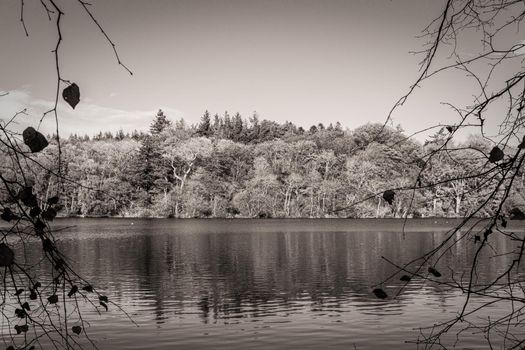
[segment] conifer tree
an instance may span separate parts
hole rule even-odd
[[[197,129],[197,133],[199,136],[203,136],[207,137],[212,135],[213,131],[211,127],[211,123],[210,114],[208,110],[207,109],[201,118],[201,121]]]
[[[152,135],[157,135],[159,134],[166,129],[171,126],[171,121],[165,116],[163,111],[160,108],[159,110],[153,121],[150,126],[150,131]]]

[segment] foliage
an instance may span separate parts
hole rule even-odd
[[[423,145],[407,139],[402,130],[369,123],[352,131],[342,131],[339,127],[302,134],[293,123],[251,122],[226,135],[222,128],[207,128],[209,111],[202,120],[205,126],[189,127],[172,122],[160,111],[152,123],[152,133],[144,135],[138,140],[128,134],[117,137],[106,131],[107,137],[91,139],[73,136],[62,142],[64,174],[75,185],[65,184],[59,195],[66,200],[58,215],[76,216],[233,217],[384,217],[441,216],[456,217],[471,213],[482,200],[482,194],[494,190],[496,184],[484,182],[477,176],[469,177],[487,162],[491,150],[483,139],[472,137],[457,146],[457,150],[424,161],[425,154],[435,151],[444,140],[439,133]],[[42,196],[56,186],[57,178],[37,176],[34,181],[45,185],[36,188]],[[38,162],[48,165],[57,155],[58,149],[54,143],[37,156]],[[257,130],[261,124],[274,125],[276,131],[272,139],[261,138]],[[519,203],[523,199],[517,186],[508,200]],[[478,216],[490,216],[495,209],[486,205]],[[406,189],[396,192],[394,197],[385,197],[384,189]],[[413,193],[407,190],[418,181],[421,186]],[[216,117],[218,125],[224,124],[224,118]],[[381,129],[381,138],[373,137]],[[209,130],[208,136],[203,136],[203,130]]]
[[[369,124],[352,131],[343,131],[339,123],[312,125],[307,131],[289,122],[260,121],[256,113],[248,122],[238,113],[211,116],[206,110],[199,125],[191,128],[181,119],[173,125],[160,109],[148,133],[135,131],[131,134],[102,132],[92,138],[73,135],[67,140],[60,139],[57,109],[61,87],[63,100],[73,108],[80,102],[80,86],[63,78],[60,71],[61,19],[64,13],[54,0],[41,1],[47,15],[56,27],[57,40],[53,53],[56,65],[56,97],[54,105],[42,117],[53,116],[57,122],[56,134],[47,138],[31,126],[21,134],[10,129],[10,124],[18,115],[0,125],[1,190],[2,220],[8,225],[1,231],[0,262],[3,284],[1,311],[9,330],[9,348],[31,348],[42,339],[65,348],[79,347],[77,336],[86,332],[79,303],[88,304],[100,311],[108,309],[109,300],[75,272],[60,251],[50,225],[57,215],[126,215],[192,217],[381,217],[452,216],[465,218],[435,248],[416,259],[400,265],[393,261],[405,284],[418,279],[452,288],[465,295],[463,307],[450,320],[431,327],[431,331],[419,341],[429,346],[443,346],[441,336],[454,329],[458,335],[469,329],[480,329],[492,348],[491,337],[495,333],[506,347],[522,348],[523,280],[520,265],[525,249],[525,238],[511,229],[507,220],[523,220],[525,143],[522,109],[525,104],[523,61],[524,44],[501,40],[525,18],[522,1],[493,1],[447,0],[443,12],[423,31],[429,45],[424,51],[419,77],[395,105],[383,125]],[[480,87],[471,104],[465,107],[450,106],[459,116],[455,125],[435,125],[437,132],[422,145],[408,138],[400,128],[390,128],[391,115],[428,79],[449,70],[463,72]],[[460,242],[477,246],[468,272],[460,275],[452,266],[443,266],[443,253],[459,246]],[[509,257],[507,268],[489,283],[480,284],[478,279],[479,257],[484,254],[492,258]],[[509,310],[503,317],[480,324],[476,312],[490,305],[498,305]],[[89,3],[79,0],[81,6],[111,45],[118,63],[131,74],[119,57],[114,44],[91,13]],[[495,109],[502,117],[496,135],[488,136],[485,123]],[[465,49],[464,39],[470,31],[479,36],[482,44],[477,54]],[[41,243],[41,248],[32,259],[19,253],[28,239]],[[381,299],[394,298],[402,292],[378,286],[370,291]],[[508,250],[498,251],[490,244],[493,235],[501,235],[510,242]],[[479,135],[458,143],[457,134],[465,131]],[[486,303],[478,306],[472,304],[473,297],[483,297]],[[35,267],[43,267],[50,273],[41,275]],[[22,0],[21,22],[25,28]]]

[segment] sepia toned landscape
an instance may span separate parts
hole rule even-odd
[[[15,349],[439,349],[522,349],[525,343],[523,257],[525,249],[525,80],[524,1],[511,0],[402,0],[398,1],[230,0],[117,0],[88,2],[83,0],[0,1],[0,204],[0,348]]]

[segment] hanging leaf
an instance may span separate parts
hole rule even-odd
[[[14,216],[10,208],[4,208],[3,212],[0,216],[2,219],[8,222],[12,220]]]
[[[29,215],[32,217],[35,217],[39,215],[41,213],[41,209],[40,208],[36,206],[36,207],[31,208],[30,213],[29,211]]]
[[[78,288],[75,284],[71,289],[68,294],[68,297],[70,297],[74,295],[78,290]]]
[[[453,133],[451,132],[455,131],[455,127],[453,126],[446,126],[447,131],[450,133]]]
[[[48,146],[48,142],[43,134],[37,131],[32,127],[27,127],[22,133],[24,143],[28,146],[33,153],[39,152]]]
[[[491,151],[489,157],[489,162],[495,163],[503,159],[504,157],[504,153],[499,147],[495,146]]]
[[[438,278],[442,276],[440,272],[434,268],[433,267],[429,267],[428,270],[428,272],[432,274],[434,277],[438,277]]]
[[[521,149],[525,148],[525,136],[524,136],[521,142],[518,146],[519,149]]]
[[[24,289],[20,288],[21,289],[17,289],[15,293],[15,296],[18,296],[23,293]]]
[[[474,237],[474,241],[475,243],[480,241],[480,236],[479,235],[475,235]]]
[[[30,289],[30,297],[29,295],[30,300],[36,300],[37,298],[37,294],[35,290],[34,289]]]
[[[41,216],[44,220],[48,221],[51,221],[56,217],[57,213],[55,209],[51,207],[49,207],[44,212],[43,211]]]
[[[50,205],[54,205],[58,203],[59,199],[59,197],[57,196],[52,196],[54,197],[50,197],[47,201],[48,204]]]
[[[108,307],[105,302],[101,301],[100,300],[100,305],[104,307],[106,311],[108,311]]]
[[[74,109],[77,104],[79,103],[80,97],[80,93],[78,85],[74,83],[73,83],[67,87],[63,90],[62,95],[65,101]]]
[[[107,304],[108,300],[107,296],[102,295],[100,296],[99,297],[99,301],[104,302],[106,302]]]
[[[37,289],[41,287],[41,283],[40,282],[36,282],[33,287],[35,289]]]
[[[395,194],[396,193],[392,190],[388,190],[383,193],[383,199],[389,203],[391,206],[394,200]]]
[[[373,292],[377,298],[382,299],[384,299],[388,297],[388,296],[385,291],[380,288],[377,288],[373,290]]]
[[[15,315],[19,318],[25,318],[26,314],[24,310],[22,309],[16,308],[15,311]]]
[[[524,213],[518,208],[513,208],[510,212],[510,220],[525,220],[525,213]]]
[[[82,327],[80,326],[74,326],[70,329],[74,332],[73,333],[77,334],[77,335],[81,333],[82,329]]]
[[[0,266],[10,266],[13,264],[14,260],[14,252],[4,243],[0,243]]]
[[[50,304],[56,304],[58,301],[58,295],[54,294],[56,295],[50,295],[52,296],[48,297],[48,300]]]
[[[87,292],[93,292],[93,287],[90,285],[86,285],[88,286],[84,286],[82,289]]]
[[[30,311],[30,307],[28,303],[29,302],[25,302],[22,304],[22,308],[26,310]]]
[[[400,279],[400,280],[405,282],[409,282],[411,281],[411,277],[407,275],[403,275]]]
[[[33,190],[32,187],[28,186],[20,190],[18,194],[18,199],[25,205],[29,207],[35,207],[38,205],[36,196],[33,194]]]
[[[507,221],[502,215],[500,218],[501,222],[501,226],[504,228],[508,227],[507,226]]]
[[[26,324],[24,325],[15,325],[14,328],[16,330],[17,334],[26,333],[28,330],[28,325]]]
[[[34,225],[35,229],[39,235],[40,234],[43,233],[44,229],[46,228],[46,224],[39,219],[37,219]]]

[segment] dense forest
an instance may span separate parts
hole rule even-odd
[[[441,129],[422,144],[407,137],[401,127],[393,128],[377,124],[368,124],[351,131],[343,129],[340,123],[325,125],[319,123],[306,130],[289,122],[281,124],[252,116],[248,121],[238,113],[232,116],[227,113],[212,116],[207,110],[198,125],[188,125],[181,119],[173,122],[161,110],[152,120],[149,132],[102,132],[93,137],[73,135],[57,144],[55,136],[48,147],[25,163],[25,167],[37,169],[36,163],[44,166],[49,171],[32,171],[33,179],[25,179],[44,199],[59,196],[59,216],[193,217],[256,217],[263,218],[286,217],[398,217],[463,216],[482,203],[498,178],[498,171],[492,171],[489,176],[473,176],[487,171],[491,150],[494,146],[480,136],[471,136],[462,144],[448,145],[449,151],[428,157],[446,141],[450,127]],[[523,173],[506,203],[506,210],[524,203],[524,178]],[[496,195],[477,216],[489,215],[495,210],[498,200]],[[385,200],[382,192],[388,189],[395,189],[394,201]],[[9,160],[3,160],[5,173],[16,173]],[[58,176],[67,180],[58,182]]]

